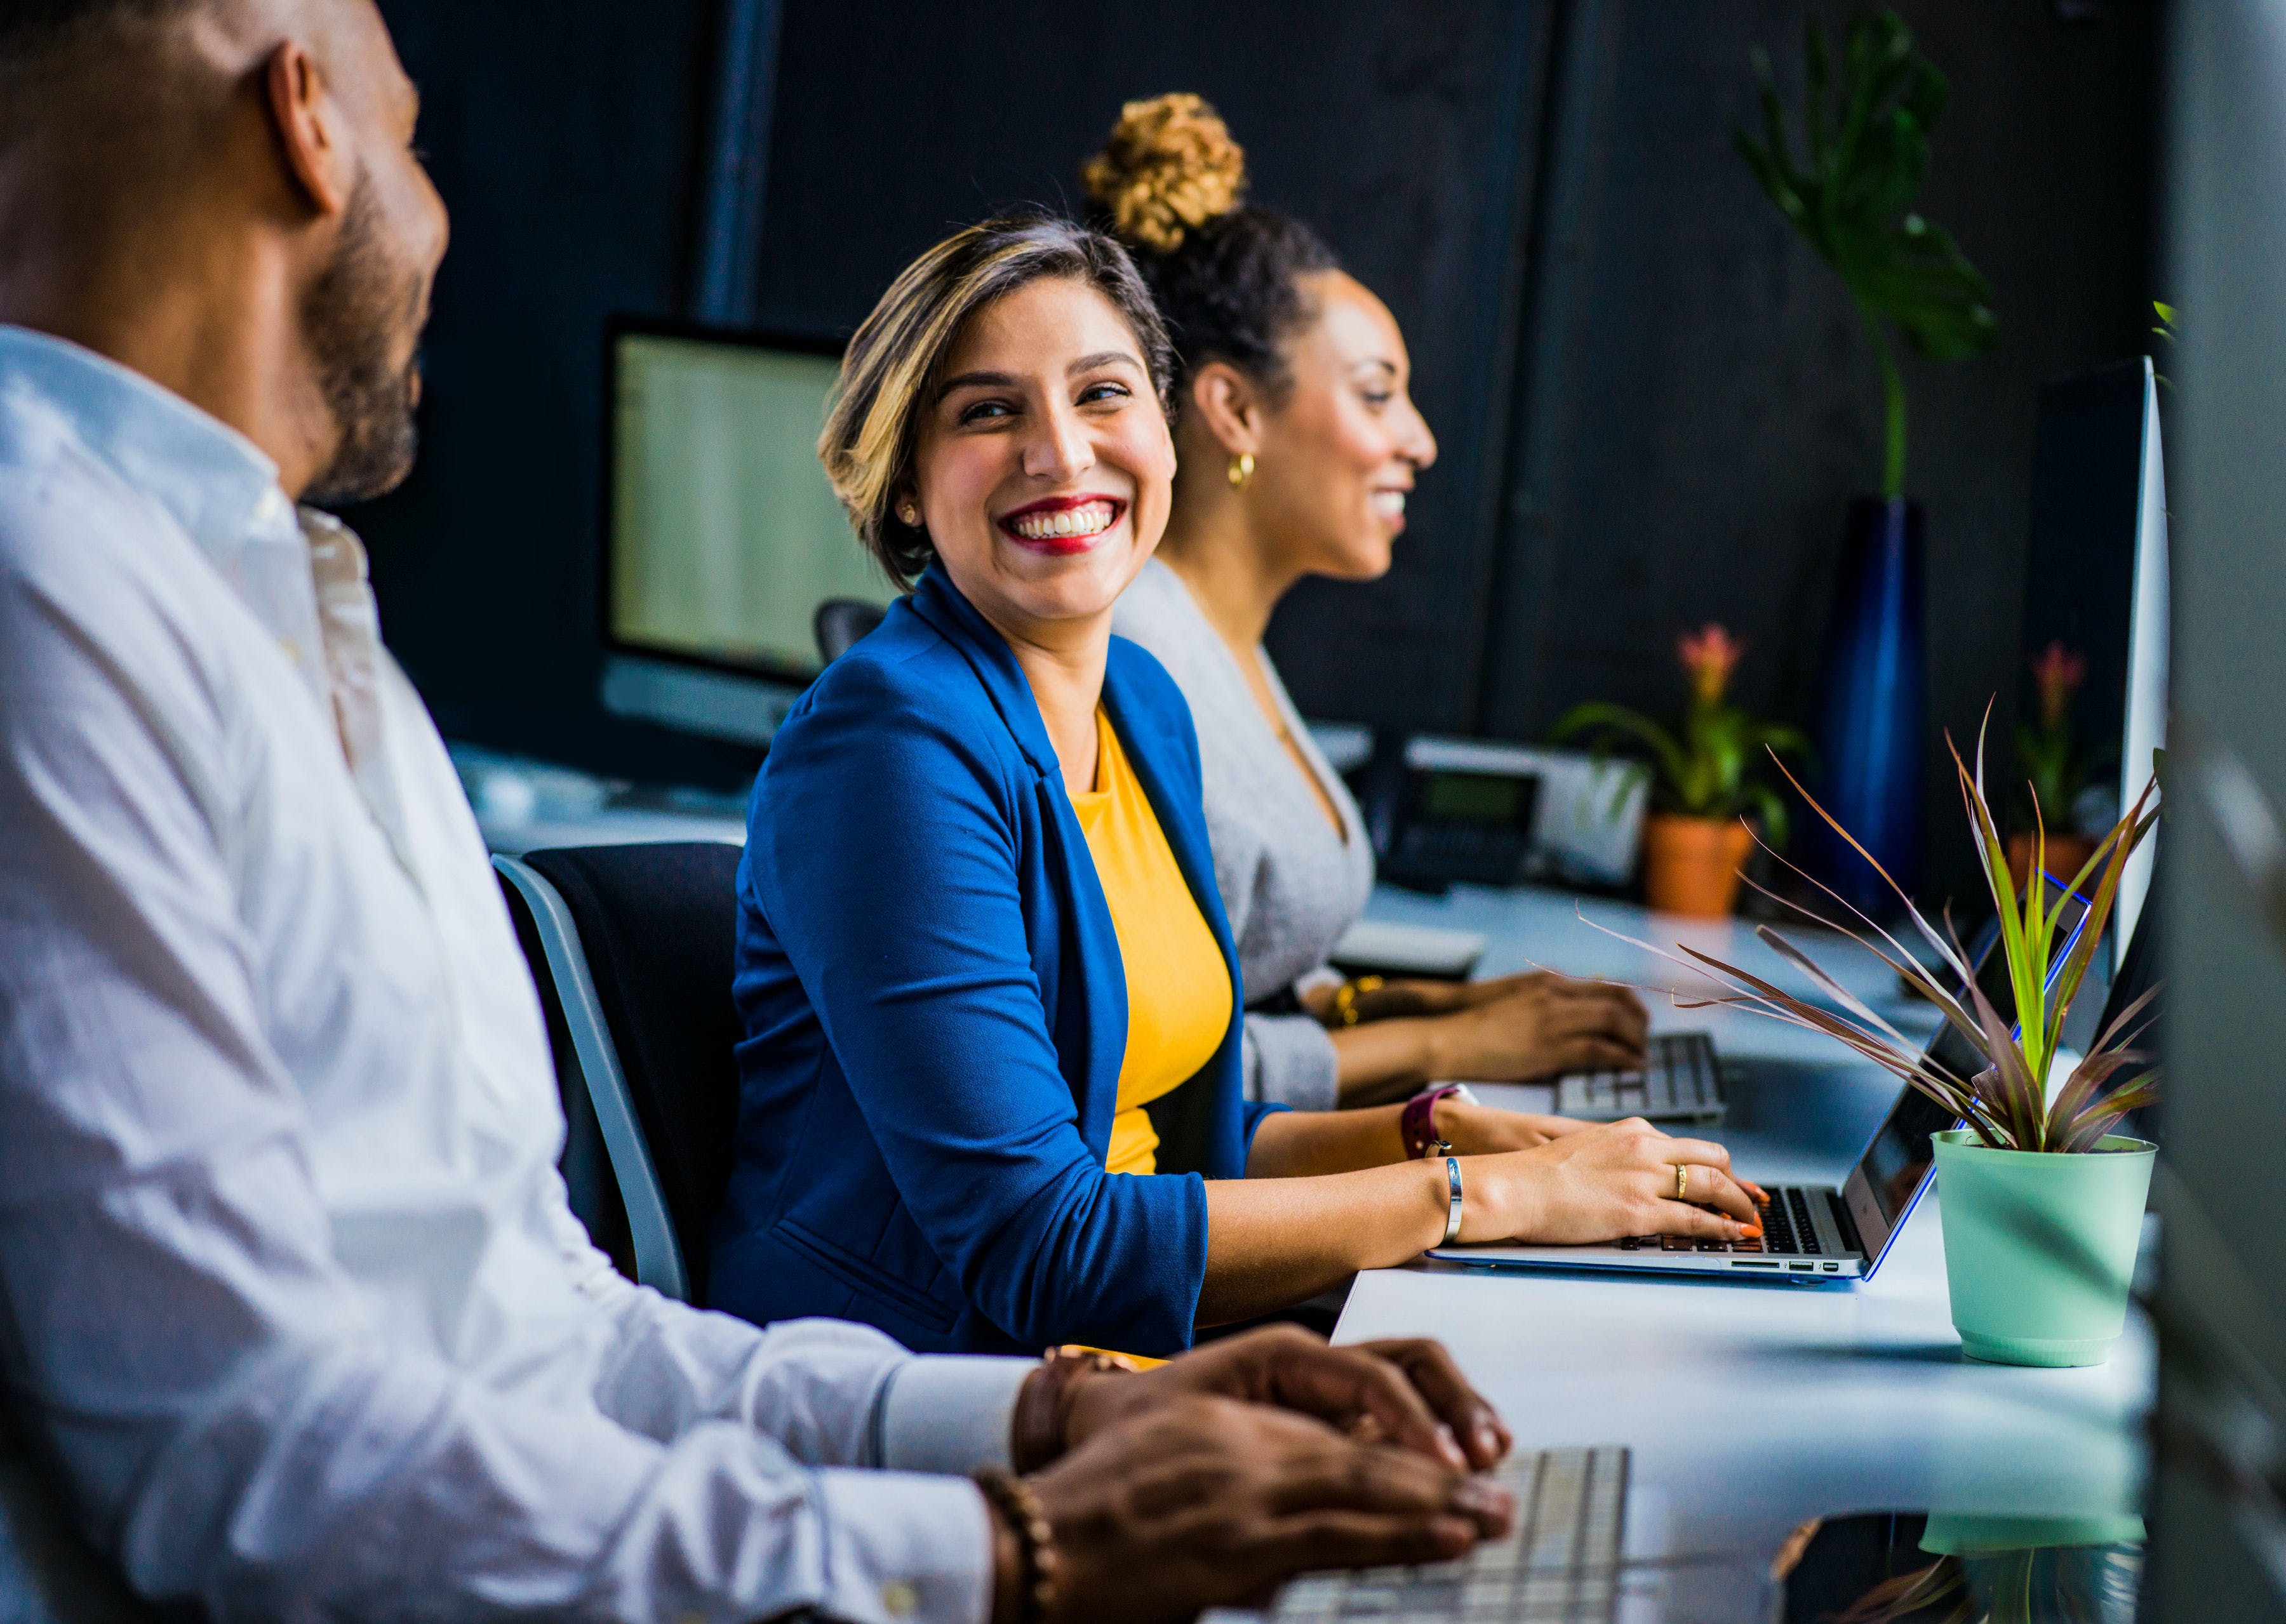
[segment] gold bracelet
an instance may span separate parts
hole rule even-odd
[[[1384,979],[1378,975],[1367,975],[1344,981],[1335,992],[1331,1006],[1335,1025],[1342,1029],[1352,1028],[1360,1022],[1361,1016],[1357,1005],[1358,997],[1381,990],[1384,984]]]
[[[1052,1529],[1037,1494],[1027,1482],[998,1468],[982,1468],[972,1477],[990,1506],[1016,1537],[1020,1550],[1024,1605],[1019,1611],[1021,1624],[1037,1624],[1054,1616],[1060,1596],[1060,1556]]]

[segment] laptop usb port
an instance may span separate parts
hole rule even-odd
[[[1813,1263],[1795,1263],[1787,1265],[1792,1272],[1816,1273],[1818,1265]],[[1836,1265],[1826,1265],[1832,1267]]]
[[[1778,1271],[1783,1267],[1780,1264],[1774,1261],[1760,1261],[1734,1258],[1731,1267],[1741,1269]]]

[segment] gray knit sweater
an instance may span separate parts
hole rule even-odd
[[[1337,836],[1255,698],[1236,661],[1171,569],[1154,559],[1124,594],[1115,611],[1115,630],[1155,654],[1177,682],[1191,709],[1202,756],[1205,810],[1219,888],[1235,940],[1247,1005],[1270,999],[1323,966],[1328,950],[1362,911],[1373,883],[1373,860],[1356,804],[1312,741],[1265,653],[1260,655],[1281,713],[1320,784],[1342,815],[1343,832]],[[1306,1109],[1331,1109],[1337,1102],[1336,1052],[1325,1029],[1307,1015],[1247,1014],[1244,1030],[1244,1076],[1248,1097]]]

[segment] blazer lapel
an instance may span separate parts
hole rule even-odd
[[[964,656],[1036,777],[1043,824],[1054,847],[1049,861],[1061,863],[1085,1017],[1077,1033],[1053,1009],[1049,1013],[1060,1046],[1069,1033],[1081,1049],[1060,1068],[1074,1089],[1082,1139],[1099,1155],[1108,1155],[1126,1042],[1128,1009],[1123,963],[1110,911],[1031,689],[1006,642],[934,565],[924,573],[906,602]],[[1068,990],[1075,977],[1061,974],[1058,981]]]

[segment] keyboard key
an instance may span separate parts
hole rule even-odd
[[[1697,1242],[1697,1250],[1703,1253],[1711,1252],[1727,1252],[1731,1250],[1729,1242],[1714,1240],[1701,1240]]]
[[[1663,1237],[1661,1242],[1662,1250],[1666,1252],[1690,1252],[1695,1249],[1691,1238],[1673,1235]]]

